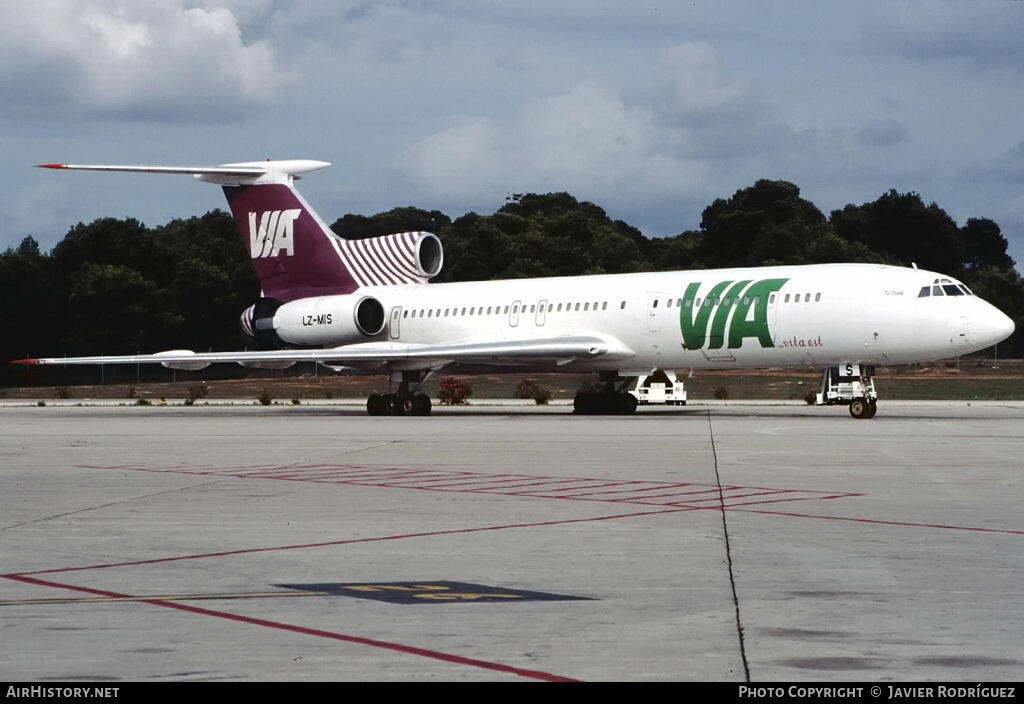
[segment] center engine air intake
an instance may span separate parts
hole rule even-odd
[[[336,244],[344,260],[347,271],[355,280],[360,287],[367,287],[425,283],[440,272],[443,264],[443,252],[441,242],[434,234],[426,232],[406,232],[357,240],[339,240]]]

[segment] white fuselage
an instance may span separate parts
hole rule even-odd
[[[917,362],[962,355],[991,345],[1011,333],[1014,325],[1005,315],[943,275],[915,269],[865,264],[820,265],[729,269],[381,287],[355,292],[374,296],[384,307],[388,323],[373,340],[410,344],[448,344],[481,340],[525,341],[533,338],[590,335],[609,341],[615,354],[598,358],[511,364],[516,369],[534,371],[641,371],[654,369],[749,368],[809,366],[821,367],[850,362],[869,365]],[[330,298],[318,299],[319,315],[304,316],[305,343],[332,347]],[[460,365],[467,371],[503,368],[500,358],[492,364]],[[398,362],[387,366],[392,370],[417,366]],[[930,295],[941,280],[951,288]]]

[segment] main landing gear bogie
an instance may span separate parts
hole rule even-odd
[[[604,386],[603,390],[578,392],[574,398],[574,413],[589,415],[629,415],[635,413],[638,405],[638,398],[627,391],[628,380],[612,372],[603,372],[600,376]],[[620,381],[626,381],[620,388],[616,389],[615,384]]]
[[[400,416],[404,415],[419,416],[425,416],[430,414],[432,406],[429,396],[422,393],[415,394],[371,394],[367,401],[367,413],[372,416]]]
[[[636,397],[627,392],[619,392],[609,393],[597,391],[579,392],[574,399],[574,412],[578,414],[593,415],[627,415],[635,413],[638,403]]]

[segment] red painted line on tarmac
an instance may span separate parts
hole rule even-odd
[[[772,496],[780,494],[802,493],[798,490],[765,490],[756,492],[743,494],[725,494],[723,498],[727,501],[738,500],[748,498],[767,496]],[[703,498],[688,499],[687,502],[693,504],[700,504],[708,502],[717,502],[721,499],[716,495]],[[821,497],[816,496],[811,498],[817,499]],[[779,499],[771,499],[774,501]]]
[[[455,655],[423,648],[289,624],[209,609],[167,600],[147,600],[140,602],[167,608],[274,629],[372,647],[433,659],[453,664],[470,666],[542,681],[579,681],[574,679],[541,671],[525,669],[507,665]],[[119,599],[135,599],[131,595],[54,582],[19,575],[1,575],[6,578],[40,586],[70,590]]]
[[[601,496],[618,494],[623,495],[631,494],[636,495],[644,492],[657,491],[663,491],[667,488],[675,487],[680,489],[697,486],[702,487],[698,490],[694,491],[675,491],[668,495],[677,495],[705,493],[709,491],[719,492],[717,487],[708,488],[707,485],[679,484],[675,485],[657,484],[652,485],[652,482],[621,482],[608,485],[621,487],[627,485],[644,484],[648,485],[637,488],[620,488],[610,491],[605,491],[591,492],[580,494],[580,496]]]
[[[480,484],[486,485],[491,484],[495,485],[502,484],[523,482],[533,478],[522,475],[493,475],[481,480],[478,475],[448,475],[426,480],[419,480],[418,485],[426,488],[441,489],[451,486],[459,487]],[[388,483],[388,486],[402,487],[405,482]],[[434,482],[446,482],[440,484]]]
[[[604,487],[615,486],[619,484],[616,482],[610,482],[606,483],[593,484],[589,486],[572,486],[550,489],[545,489],[542,491],[551,493],[575,491],[574,498],[578,498],[590,495],[582,492],[592,489],[599,489]],[[565,482],[560,480],[556,480],[551,484],[561,484]],[[579,481],[590,481],[588,480],[576,480]]]

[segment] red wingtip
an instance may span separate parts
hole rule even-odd
[[[30,365],[37,364],[37,359],[22,359],[20,360],[13,360],[9,363],[11,364],[26,365]]]
[[[68,166],[65,164],[52,163],[54,164],[47,164],[37,165],[37,168],[60,169],[64,169]]]

